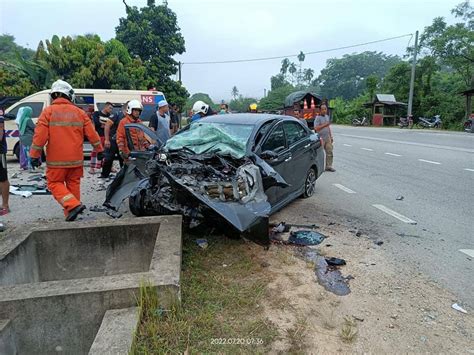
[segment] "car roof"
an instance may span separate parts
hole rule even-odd
[[[217,123],[243,124],[260,125],[264,123],[272,120],[279,119],[291,118],[292,117],[273,114],[244,113],[232,114],[225,114],[208,116],[203,118],[206,122]]]

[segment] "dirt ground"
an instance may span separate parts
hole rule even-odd
[[[267,250],[251,243],[252,252],[257,262],[264,263],[272,276],[268,285],[269,296],[263,302],[266,318],[276,326],[280,334],[272,345],[272,350],[276,353],[296,352],[327,353],[474,353],[474,314],[470,311],[467,315],[454,310],[450,306],[457,301],[450,293],[425,277],[417,269],[416,265],[408,265],[401,260],[393,260],[385,250],[386,244],[378,245],[374,243],[382,232],[376,226],[348,219],[343,216],[328,216],[320,214],[314,208],[314,199],[299,200],[272,217],[272,221],[300,224],[318,224],[318,230],[328,238],[315,248],[320,255],[343,258],[348,264],[340,268],[343,275],[354,277],[349,282],[351,293],[345,296],[338,296],[324,289],[316,280],[314,266],[295,254],[296,247],[274,244]],[[29,198],[11,196],[11,213],[0,220],[10,229],[32,221],[42,221],[49,223],[63,219],[62,211],[52,196],[33,196]],[[83,201],[88,207],[102,204],[105,194],[104,181],[88,173],[86,168],[82,186]],[[17,163],[12,161],[9,166],[9,174],[18,173],[17,177],[10,179],[11,183],[26,183],[31,174],[18,171]],[[102,213],[88,212],[83,219],[112,218]],[[132,217],[124,205],[122,218]],[[363,231],[358,237],[356,231]]]
[[[474,353],[474,317],[472,313],[464,314],[450,308],[457,300],[448,292],[422,275],[414,265],[406,265],[387,256],[384,244],[376,245],[378,234],[374,226],[367,228],[367,224],[361,236],[355,236],[360,226],[357,221],[349,221],[340,216],[320,215],[313,209],[311,200],[299,200],[286,209],[272,217],[274,222],[284,221],[297,224],[311,224],[316,222],[320,227],[318,231],[329,237],[316,248],[322,256],[344,258],[348,264],[339,268],[344,276],[351,275],[354,279],[349,281],[351,293],[345,296],[339,296],[327,291],[317,283],[313,266],[295,255],[294,248],[273,244],[267,253],[259,254],[262,260],[270,264],[270,268],[275,277],[269,286],[274,296],[267,299],[265,307],[267,317],[279,327],[281,338],[272,345],[275,352],[285,352],[291,349],[316,353],[330,353],[339,352],[348,353]],[[307,215],[311,209],[313,214],[310,219]]]

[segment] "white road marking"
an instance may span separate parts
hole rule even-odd
[[[474,169],[466,168],[463,170],[468,171],[474,172]]]
[[[418,161],[428,163],[437,165],[441,165],[441,163],[433,161],[431,161],[423,159],[418,159]]]
[[[348,147],[352,147],[352,145],[347,144],[343,144],[343,145]]]
[[[369,151],[373,151],[373,149],[367,148],[360,148],[363,150]]]
[[[390,139],[378,138],[366,136],[352,135],[348,134],[338,133],[338,135],[346,137],[363,139],[364,140],[371,140],[385,142],[402,144],[418,146],[432,148],[442,149],[456,151],[474,153],[474,149],[456,147],[441,145],[429,144],[414,142],[406,141],[402,141]]]
[[[336,187],[346,192],[351,194],[355,194],[356,192],[340,184],[332,184]]]
[[[372,206],[396,218],[405,223],[412,224],[414,225],[418,223],[417,222],[392,210],[388,208],[383,205],[377,204],[372,205]]]
[[[471,257],[474,258],[474,249],[460,249],[459,251],[466,254]]]
[[[397,157],[401,157],[401,155],[393,153],[386,152],[385,154],[388,155]]]

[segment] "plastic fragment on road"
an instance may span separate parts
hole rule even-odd
[[[325,258],[326,261],[328,265],[333,266],[339,266],[346,265],[346,261],[344,259],[332,257],[328,257],[330,258]]]
[[[106,214],[115,219],[121,218],[122,217],[122,213],[109,209],[106,212]]]
[[[405,197],[401,195],[397,197],[396,200],[402,201],[404,198]]]
[[[452,306],[453,309],[465,314],[469,313],[468,312],[456,303],[455,302]]]
[[[14,186],[10,186],[9,192],[14,195],[21,196],[25,198],[28,198],[32,196],[34,194],[30,191],[23,191],[19,190],[19,188]]]
[[[293,244],[306,246],[309,245],[317,245],[321,243],[325,238],[326,237],[317,232],[308,230],[300,230],[298,231],[292,232],[288,240],[289,243]]]
[[[6,230],[6,226],[2,223],[0,223],[0,232],[2,232]]]
[[[108,208],[101,206],[95,205],[88,209],[92,212],[107,212],[108,210]]]
[[[208,241],[205,239],[197,239],[196,242],[199,247],[203,249],[206,249],[208,246]]]

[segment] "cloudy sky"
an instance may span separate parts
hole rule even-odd
[[[450,22],[455,21],[449,11],[462,0],[291,0],[168,0],[169,7],[177,13],[179,25],[186,42],[186,53],[176,58],[183,62],[220,61],[278,56],[335,48],[413,33],[431,24],[433,17],[444,16]],[[58,35],[78,35],[86,33],[97,33],[104,41],[114,37],[119,18],[125,16],[125,8],[121,0],[0,0],[0,32],[14,35],[18,44],[35,49],[39,41]],[[183,83],[191,93],[206,92],[217,102],[223,99],[229,99],[231,88],[235,85],[243,95],[258,98],[263,96],[265,90],[270,88],[270,77],[279,71],[281,59],[268,61],[231,64],[197,65],[183,64]],[[404,55],[410,36],[386,42],[307,56],[303,66],[313,68],[317,74],[324,68],[327,58],[340,57],[345,54],[373,50],[393,54]],[[145,6],[147,0],[127,0],[128,5]]]

